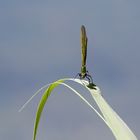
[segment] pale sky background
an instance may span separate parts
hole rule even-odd
[[[87,66],[90,73],[93,77],[94,81],[100,88],[104,97],[112,107],[128,125],[140,140],[140,63],[140,1],[138,0],[85,0],[42,0],[38,1],[32,0],[0,0],[0,140],[31,140],[35,113],[41,94],[34,99],[20,114],[18,110],[35,91],[45,84],[64,77],[74,77],[80,70],[81,59],[80,50],[80,43],[79,39],[80,27],[82,24],[86,25],[88,38],[88,51]],[[84,103],[70,91],[60,85],[53,93],[49,99],[42,116],[37,137],[38,140],[94,140],[115,140],[111,132],[97,115]],[[88,93],[79,86],[72,85],[83,92],[88,98]]]

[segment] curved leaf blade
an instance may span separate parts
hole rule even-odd
[[[56,87],[65,80],[59,80],[53,83],[47,88],[42,97],[40,101],[37,109],[35,121],[33,135],[33,140],[36,140],[36,136],[38,127],[40,120],[41,115],[44,108],[45,104],[47,101],[47,100],[51,93],[54,89]]]
[[[45,105],[46,102],[51,93],[54,88],[61,84],[69,88],[70,89],[84,101],[90,107],[94,110],[97,114],[105,123],[111,130],[113,134],[116,139],[117,140],[121,140],[125,138],[125,139],[130,140],[137,140],[136,136],[133,133],[129,128],[117,114],[108,104],[105,100],[100,93],[100,90],[97,86],[95,91],[95,89],[91,89],[86,86],[88,84],[87,81],[83,80],[82,81],[78,79],[66,78],[67,79],[62,79],[55,82],[50,85],[44,93],[42,97],[38,106],[37,112],[36,115],[34,130],[33,136],[33,140],[37,139],[36,138],[37,131],[39,122],[40,120],[41,114]],[[84,97],[82,97],[80,93],[79,93],[71,87],[63,82],[65,81],[68,80],[76,82],[83,85],[83,86],[89,90],[93,98],[97,104],[99,108],[101,110],[102,116]],[[119,127],[122,132],[119,131],[118,127]]]

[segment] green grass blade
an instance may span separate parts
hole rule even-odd
[[[34,127],[33,140],[36,140],[36,136],[39,123],[42,112],[46,102],[51,93],[54,88],[61,84],[65,86],[71,90],[77,95],[90,107],[94,110],[97,114],[105,123],[111,130],[114,135],[116,139],[117,140],[121,140],[124,138],[128,139],[129,140],[137,140],[136,136],[133,133],[128,127],[122,120],[114,111],[108,104],[105,100],[100,93],[100,90],[97,86],[95,91],[95,89],[90,89],[86,86],[88,83],[87,81],[83,80],[68,78],[65,79],[62,79],[50,84],[50,85],[46,90],[43,95],[38,106],[38,108],[36,114],[35,124]],[[98,106],[101,111],[102,115],[86,100],[83,96],[71,87],[65,83],[63,82],[65,81],[73,81],[83,85],[83,86],[89,90],[91,94]],[[122,131],[119,131],[120,130]]]
[[[58,86],[58,85],[64,81],[65,80],[59,80],[53,83],[47,88],[42,97],[39,104],[37,109],[35,121],[34,128],[33,136],[33,140],[36,140],[36,137],[38,126],[42,112],[44,107],[47,100],[54,88]]]
[[[47,102],[47,100],[51,93],[54,88],[61,84],[62,85],[63,85],[71,90],[85,102],[91,109],[95,111],[100,118],[106,123],[106,122],[100,113],[86,100],[81,94],[71,87],[65,83],[63,83],[64,81],[69,80],[73,81],[75,79],[68,78],[64,78],[66,79],[61,79],[55,82],[50,84],[50,85],[46,90],[42,96],[41,100],[40,100],[36,114],[35,122],[34,126],[33,139],[34,140],[36,140],[37,131],[41,116],[42,112],[46,102]]]

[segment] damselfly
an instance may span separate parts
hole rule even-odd
[[[81,29],[81,38],[80,36],[81,42],[81,57],[82,61],[81,66],[81,72],[79,73],[78,74],[80,78],[81,79],[85,79],[86,78],[89,82],[89,83],[88,87],[91,88],[95,88],[95,86],[97,85],[93,84],[93,80],[91,76],[88,72],[86,66],[87,51],[87,45],[88,39],[86,34],[86,30],[84,26],[82,24]]]

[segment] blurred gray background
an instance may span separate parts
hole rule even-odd
[[[81,61],[80,46],[80,27],[83,23],[86,26],[88,38],[88,51],[87,66],[90,73],[93,77],[94,81],[101,89],[103,96],[112,107],[128,125],[140,140],[140,113],[139,109],[140,103],[140,42],[140,0],[119,0],[115,1],[109,0],[72,0],[68,1],[64,0],[39,0],[41,1],[26,0],[22,1],[18,0],[0,0],[0,140],[28,140],[32,138],[32,134],[36,108],[41,96],[41,94],[36,97],[21,113],[17,113],[19,109],[32,94],[43,85],[64,77],[74,77],[80,70]],[[113,135],[103,122],[91,109],[69,90],[61,86],[59,86],[50,97],[43,113],[39,127],[37,139],[46,140],[88,140],[92,139],[101,140],[114,140]],[[80,90],[90,100],[88,93],[80,86],[72,84],[75,88]]]

